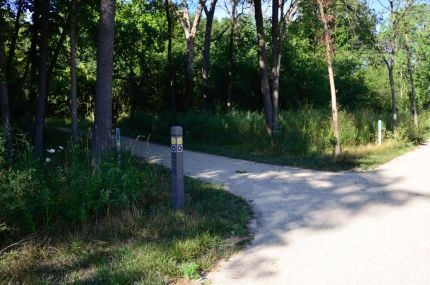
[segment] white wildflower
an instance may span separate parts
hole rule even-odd
[[[47,163],[51,162],[51,160],[48,156],[45,160]]]
[[[51,149],[53,148],[49,149],[48,148],[47,152],[52,154],[55,153],[55,149]]]
[[[60,146],[58,146],[59,150],[64,150],[64,147]]]

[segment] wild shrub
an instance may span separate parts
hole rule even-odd
[[[119,167],[117,157],[114,152],[107,153],[98,171],[95,171],[92,165],[92,156],[87,146],[83,144],[74,146],[51,148],[47,150],[45,160],[36,160],[32,155],[32,150],[28,145],[14,150],[13,157],[7,158],[3,138],[0,134],[0,205],[0,225],[4,236],[20,235],[41,230],[49,230],[57,228],[59,224],[80,226],[116,210],[138,206],[148,207],[160,201],[163,197],[157,194],[157,190],[154,186],[159,179],[160,172],[136,163],[129,153],[124,153]]]
[[[333,134],[331,114],[329,110],[312,108],[307,107],[300,110],[281,112],[279,118],[280,129],[270,138],[266,135],[264,125],[264,115],[258,112],[242,111],[237,110],[227,113],[195,112],[179,113],[175,116],[171,113],[160,113],[155,115],[148,113],[138,113],[133,117],[122,121],[122,127],[126,130],[134,130],[128,134],[134,135],[142,134],[153,138],[157,141],[168,143],[170,125],[177,124],[184,126],[185,138],[185,143],[189,142],[201,145],[235,147],[239,147],[251,152],[268,153],[284,153],[297,156],[332,153],[335,140]],[[365,145],[377,142],[377,123],[380,118],[383,122],[385,138],[395,138],[390,130],[392,129],[391,114],[387,113],[379,113],[369,110],[346,111],[342,109],[339,113],[339,118],[341,138],[341,144],[345,147]],[[420,126],[416,129],[410,114],[399,114],[399,128],[395,139],[404,141],[417,143],[423,141],[425,131],[430,128],[430,113],[423,112],[420,116]]]

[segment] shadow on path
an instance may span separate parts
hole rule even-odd
[[[362,173],[347,172],[333,173],[262,164],[199,153],[184,152],[186,174],[193,177],[224,184],[229,191],[246,199],[253,205],[257,214],[258,227],[254,239],[248,248],[222,267],[222,278],[215,273],[210,278],[221,284],[228,280],[259,283],[289,281],[285,275],[292,260],[296,259],[296,264],[300,264],[305,256],[311,264],[313,256],[320,259],[318,264],[332,262],[331,258],[349,253],[364,256],[352,257],[344,256],[339,260],[354,261],[357,268],[364,268],[366,260],[379,260],[386,253],[378,252],[378,248],[393,250],[402,245],[385,243],[386,235],[391,233],[401,237],[402,225],[409,223],[410,213],[406,212],[399,218],[400,226],[390,216],[393,209],[403,208],[416,202],[423,203],[430,209],[430,194],[425,166],[419,171],[412,167],[418,158],[421,161],[430,161],[429,145],[424,145],[414,152],[406,155],[374,171]],[[135,154],[146,158],[150,161],[170,166],[170,155],[169,148],[157,145],[140,142],[125,138],[125,144],[131,148]],[[408,167],[405,173],[397,170],[402,166]],[[418,236],[425,236],[426,224]],[[430,263],[430,252],[423,257]],[[328,266],[323,271],[330,276],[330,270]],[[421,215],[430,216],[429,210]],[[293,282],[300,283],[296,277]],[[348,266],[340,263],[339,267]],[[350,249],[353,244],[356,249]]]

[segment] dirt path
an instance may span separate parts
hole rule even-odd
[[[256,163],[188,151],[184,151],[186,175],[224,184],[229,191],[250,201],[257,213],[257,225],[255,238],[249,247],[221,264],[218,270],[210,273],[208,277],[212,284],[228,285],[276,284],[328,284],[332,285],[339,284],[430,284],[430,145],[426,144],[373,171],[364,173],[332,173]],[[133,146],[134,153],[155,162],[170,166],[170,148],[123,138],[124,145]]]

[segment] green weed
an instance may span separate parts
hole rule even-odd
[[[84,141],[81,146],[69,146],[60,152],[50,153],[51,161],[36,161],[31,154],[31,149],[23,148],[15,153],[20,160],[9,160],[5,158],[3,144],[0,142],[0,199],[2,206],[0,210],[0,248],[4,248],[25,237],[27,233],[38,232],[0,254],[0,284],[169,284],[183,278],[198,278],[199,274],[210,269],[216,260],[229,256],[249,239],[247,224],[251,216],[250,208],[245,201],[225,191],[219,186],[190,179],[185,179],[186,207],[183,211],[172,211],[170,195],[170,172],[161,167],[134,160],[130,155],[124,154],[121,166],[117,165],[116,154],[107,155],[99,171],[93,171],[89,151]],[[51,143],[48,149],[59,142]],[[51,133],[52,137],[60,137]]]
[[[358,110],[353,112],[341,111],[339,115],[341,138],[341,144],[346,153],[339,159],[333,159],[334,145],[336,141],[333,135],[331,116],[328,110],[305,108],[301,110],[282,112],[279,117],[280,129],[269,138],[265,132],[263,114],[256,112],[234,111],[227,113],[179,113],[175,116],[171,113],[136,113],[134,117],[123,120],[120,124],[124,134],[143,138],[163,144],[168,144],[170,126],[177,124],[184,126],[185,148],[222,155],[268,163],[331,170],[365,169],[374,167],[409,149],[409,145],[421,143],[427,138],[430,128],[430,112],[424,112],[420,114],[420,123],[418,128],[414,126],[410,114],[399,114],[399,126],[395,135],[391,130],[391,117],[389,113],[380,114],[369,110]],[[368,145],[376,145],[377,139],[377,122],[380,118],[384,122],[383,135],[383,142],[391,146],[383,148],[369,148]],[[353,151],[355,155],[347,155]]]

